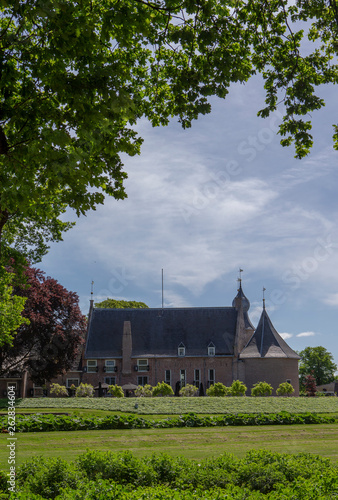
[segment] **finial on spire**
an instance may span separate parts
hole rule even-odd
[[[243,269],[239,268],[239,278],[237,280],[239,283],[240,289],[241,287],[241,283],[242,279],[241,274],[243,271]]]
[[[92,281],[91,284],[91,299],[93,299],[93,291],[94,281]]]
[[[263,287],[263,310],[265,310],[265,296],[264,292],[267,290],[265,289],[267,288]]]

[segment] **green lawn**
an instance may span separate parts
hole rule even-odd
[[[308,452],[322,455],[338,463],[338,426],[328,424],[315,425],[269,426],[255,427],[193,428],[117,430],[37,433],[17,433],[16,458],[17,466],[29,458],[36,455],[42,455],[48,457],[60,456],[67,460],[71,460],[88,449],[121,451],[127,449],[132,451],[135,455],[140,457],[157,452],[165,452],[174,456],[181,455],[189,458],[198,459],[213,456],[217,456],[225,452],[229,452],[241,458],[250,449],[264,449],[287,453]],[[6,446],[8,442],[6,435],[0,435],[0,468],[7,469],[8,450]]]
[[[338,397],[299,398],[291,397],[262,397],[258,398],[248,397],[226,397],[222,398],[212,397],[195,398],[169,397],[167,398],[50,398],[28,398],[17,401],[16,408],[18,412],[25,410],[42,411],[49,409],[60,412],[67,412],[67,409],[75,409],[79,410],[86,409],[93,412],[106,411],[111,411],[144,415],[169,415],[193,412],[199,414],[246,413],[273,413],[283,411],[294,413],[310,412],[315,413],[338,413]],[[0,407],[5,408],[8,401],[3,399],[0,403]]]

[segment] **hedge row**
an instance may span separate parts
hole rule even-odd
[[[159,420],[151,420],[133,415],[125,416],[121,416],[115,415],[103,417],[83,417],[60,415],[45,415],[41,414],[29,415],[16,415],[16,432],[72,431],[76,430],[109,429],[127,429],[193,427],[230,426],[275,425],[308,424],[336,423],[336,418],[311,413],[293,414],[286,412],[269,414],[226,414],[219,416],[199,416],[193,413],[183,415]],[[6,432],[7,422],[7,417],[0,417],[0,424],[2,432]]]
[[[217,458],[208,458],[199,462],[181,457],[171,457],[165,454],[154,455],[150,457],[137,458],[128,451],[119,453],[91,451],[81,455],[73,464],[60,458],[46,459],[39,457],[30,460],[18,468],[16,480],[17,492],[12,498],[23,500],[42,500],[46,499],[69,500],[185,500],[262,499],[283,499],[312,500],[318,498],[331,500],[338,497],[338,469],[328,460],[312,454],[301,453],[293,455],[257,450],[251,450],[242,460],[226,453]],[[7,488],[6,473],[0,473],[0,489],[5,492]]]

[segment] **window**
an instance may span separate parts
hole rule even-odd
[[[77,378],[70,378],[66,380],[66,387],[69,388],[73,385],[76,387],[80,386],[79,385],[79,379]]]
[[[137,361],[138,371],[148,371],[148,359],[138,359]]]
[[[199,369],[195,369],[194,372],[194,385],[199,388],[200,386],[200,371]]]
[[[116,385],[116,378],[114,377],[105,377],[104,380],[105,383],[109,385]]]
[[[208,356],[215,356],[215,347],[213,343],[211,342],[208,347]]]
[[[137,377],[137,384],[143,386],[147,385],[148,383],[148,377],[146,376],[141,376]]]
[[[178,356],[182,357],[185,356],[185,347],[183,343],[181,343],[178,347]]]
[[[181,388],[185,386],[186,384],[186,370],[182,369],[180,371],[180,384]]]
[[[106,360],[105,363],[105,371],[108,373],[114,372],[115,370],[115,360]]]
[[[213,385],[215,382],[215,370],[213,369],[209,369],[209,378],[208,382],[209,386]]]
[[[97,360],[87,360],[87,372],[97,372]]]
[[[171,371],[169,370],[165,370],[165,383],[169,385],[171,385]]]
[[[286,382],[290,384],[291,384],[291,379],[287,379]]]

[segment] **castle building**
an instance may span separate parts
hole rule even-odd
[[[252,325],[248,313],[251,304],[244,294],[240,280],[239,289],[231,307],[154,308],[144,309],[110,309],[94,308],[91,300],[88,322],[88,331],[82,356],[77,369],[59,377],[58,382],[68,386],[89,383],[96,387],[96,395],[104,395],[108,386],[114,384],[122,386],[127,393],[138,385],[149,384],[153,386],[163,381],[169,384],[177,394],[180,387],[192,383],[202,389],[202,393],[216,381],[228,386],[235,380],[241,380],[247,385],[249,395],[254,384],[261,381],[269,382],[274,389],[273,396],[280,383],[288,381],[295,389],[294,396],[299,395],[298,367],[299,356],[291,349],[274,328],[264,306],[260,320],[256,329]]]

